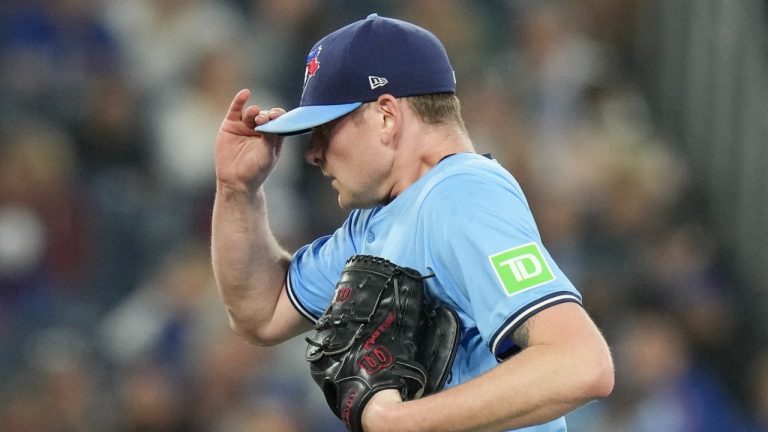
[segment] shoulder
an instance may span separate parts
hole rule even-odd
[[[510,200],[523,205],[526,209],[528,205],[522,190],[512,174],[500,165],[497,161],[481,155],[473,154],[457,155],[443,162],[445,166],[439,169],[424,188],[422,204],[423,210],[428,211],[434,209],[450,210],[463,213],[498,207],[509,204]]]

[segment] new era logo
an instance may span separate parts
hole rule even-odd
[[[369,80],[370,88],[373,89],[384,86],[389,82],[386,78],[374,76],[369,76],[368,78]]]

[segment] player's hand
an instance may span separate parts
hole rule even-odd
[[[363,410],[362,419],[363,430],[367,432],[384,432],[398,430],[398,428],[387,415],[391,413],[391,411],[403,402],[398,390],[389,389],[375,393],[368,402]]]
[[[249,90],[243,89],[235,96],[221,125],[215,144],[215,164],[217,180],[220,184],[243,192],[256,189],[262,185],[274,167],[279,157],[283,138],[275,134],[267,134],[255,131],[254,128],[285,113],[284,109],[276,108],[263,112],[257,104],[244,107],[251,95]]]

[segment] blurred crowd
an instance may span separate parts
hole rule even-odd
[[[549,250],[582,293],[586,307],[607,336],[615,357],[617,383],[613,395],[568,415],[570,431],[768,431],[768,352],[754,336],[756,323],[744,312],[751,300],[724,258],[723,248],[708,221],[708,204],[684,160],[654,123],[652,111],[634,79],[632,47],[643,2],[634,0],[507,1],[197,0],[4,0],[0,6],[0,430],[9,432],[164,431],[212,431],[325,432],[342,430],[309,377],[301,338],[274,349],[250,346],[231,332],[212,277],[209,254],[210,221],[214,190],[213,145],[220,121],[237,89],[250,87],[262,108],[297,105],[307,49],[323,34],[372,13],[406,19],[430,29],[443,40],[454,64],[465,120],[478,151],[492,153],[523,185]],[[289,251],[335,228],[344,218],[331,189],[302,159],[303,138],[293,138],[267,186],[273,231]]]

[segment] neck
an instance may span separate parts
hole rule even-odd
[[[403,136],[392,163],[393,183],[390,194],[391,199],[395,197],[409,186],[414,183],[447,156],[458,153],[474,152],[474,148],[470,139],[465,130],[457,126],[451,125],[443,125],[439,126],[429,126],[418,129],[418,133]]]
[[[470,139],[465,130],[457,126],[451,125],[433,127],[425,128],[426,132],[420,135],[420,142],[415,144],[418,148],[414,149],[414,153],[419,155],[418,177],[425,174],[447,156],[458,153],[474,152],[474,148]]]

